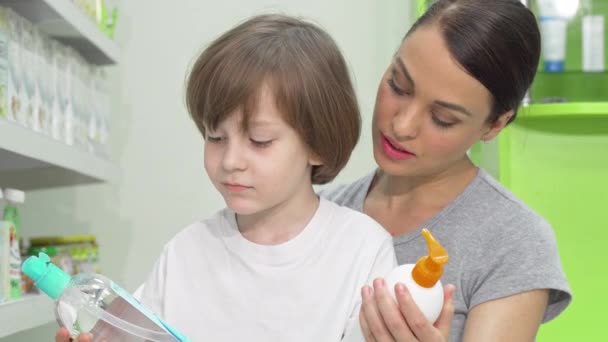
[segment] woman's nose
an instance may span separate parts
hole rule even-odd
[[[399,140],[409,140],[417,137],[423,118],[423,111],[422,107],[411,102],[407,107],[403,108],[393,116],[392,127],[394,137]]]

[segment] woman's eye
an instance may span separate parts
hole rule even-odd
[[[393,77],[388,80],[388,83],[390,87],[394,93],[401,96],[408,95],[411,93],[407,91],[400,88],[396,83]]]
[[[451,127],[456,124],[453,122],[449,122],[441,120],[437,115],[433,114],[432,115],[432,119],[435,124],[441,128],[447,128]]]

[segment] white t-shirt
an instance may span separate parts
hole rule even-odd
[[[242,236],[237,227],[234,212],[226,208],[209,219],[190,225],[168,243],[148,279],[136,293],[136,297],[158,314],[168,323],[193,341],[255,341],[266,342],[273,341],[306,342],[339,341],[358,318],[361,287],[377,277],[382,277],[395,267],[396,261],[391,237],[381,226],[368,216],[321,198],[318,209],[303,231],[290,241],[273,246],[255,244]]]

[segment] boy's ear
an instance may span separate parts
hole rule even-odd
[[[310,152],[309,155],[309,164],[312,166],[319,166],[324,164],[322,160],[316,153],[312,152]]]

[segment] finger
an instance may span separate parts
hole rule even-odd
[[[442,340],[438,329],[434,327],[432,323],[427,319],[418,307],[411,296],[411,294],[403,284],[398,283],[395,288],[400,311],[406,320],[407,324],[417,339],[423,341],[438,341]]]
[[[383,279],[379,279],[374,282],[375,289],[374,290],[374,294],[380,315],[390,334],[396,341],[413,341],[415,338],[400,310],[397,304],[391,295],[388,288],[386,288],[386,284]]]
[[[359,321],[362,335],[363,335],[366,342],[377,342],[371,333],[371,332],[368,326],[368,324],[362,310],[360,310],[359,317]]]
[[[359,325],[361,328],[361,333],[365,339],[365,342],[376,342],[376,340],[372,334],[367,323],[367,318],[366,320],[365,315],[363,312],[363,303],[360,311],[359,309]],[[361,289],[361,293],[362,303],[367,300],[370,300],[372,290],[368,287],[370,286],[366,286]]]
[[[65,328],[61,328],[57,330],[55,337],[55,341],[58,342],[69,342],[70,340],[70,335],[67,329]]]
[[[371,335],[376,342],[392,342],[394,340],[388,331],[379,313],[373,289],[369,287],[365,287],[362,292],[363,302],[361,311],[364,316]]]
[[[79,335],[76,341],[77,342],[92,342],[92,335],[88,333],[84,333],[80,335]]]
[[[454,304],[453,300],[456,286],[449,284],[444,287],[444,304],[442,310],[438,319],[435,323],[434,326],[439,329],[443,337],[447,340],[450,333],[450,329],[454,314]]]

